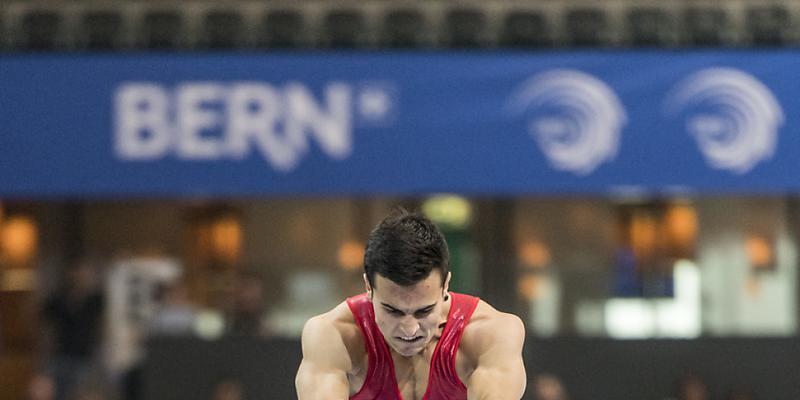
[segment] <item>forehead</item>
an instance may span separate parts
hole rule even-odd
[[[416,307],[423,307],[436,302],[441,294],[442,286],[441,273],[438,269],[434,269],[425,279],[410,286],[405,286],[399,285],[384,277],[379,274],[375,274],[375,287],[373,287],[374,295],[382,302],[399,309],[412,309]]]

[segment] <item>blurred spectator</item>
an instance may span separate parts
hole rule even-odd
[[[551,374],[546,373],[538,375],[534,379],[533,384],[534,400],[568,400],[568,396],[563,384],[559,378]]]
[[[158,303],[157,310],[151,322],[150,329],[150,334],[154,336],[188,336],[193,334],[195,321],[196,310],[189,297],[189,291],[183,279],[178,278],[173,282],[168,282],[161,285],[156,296]]]
[[[693,374],[689,374],[678,380],[675,391],[675,400],[707,400],[710,398],[708,388],[706,384],[702,378]]]
[[[87,261],[79,261],[68,268],[64,285],[45,301],[43,315],[46,342],[44,350],[45,360],[49,371],[55,383],[56,394],[55,399],[64,400],[76,385],[90,376],[96,366],[96,359],[101,338],[101,323],[105,301],[99,286],[98,271],[95,265]]]
[[[77,400],[105,400],[109,398],[102,389],[94,386],[90,386],[78,390],[75,395],[72,399]]]
[[[236,380],[225,380],[216,385],[214,389],[213,394],[212,400],[243,400],[243,391],[242,386],[240,382]]]
[[[749,389],[743,388],[735,388],[731,390],[725,398],[725,400],[755,400],[755,396]]]
[[[150,332],[153,319],[159,308],[156,296],[160,288],[173,282],[181,276],[182,269],[180,265],[170,258],[153,256],[147,257],[124,258],[116,261],[110,269],[106,287],[109,303],[107,315],[108,324],[107,363],[110,373],[121,389],[123,400],[140,399],[142,387],[141,377],[142,373],[142,364],[145,354],[145,341]]]
[[[259,274],[252,272],[245,272],[238,279],[235,287],[233,308],[230,313],[227,324],[228,328],[228,333],[232,335],[251,336],[265,336],[269,333],[267,327],[265,316],[265,289],[263,280]]]
[[[37,373],[32,378],[28,386],[28,400],[54,400],[56,395],[56,390],[55,383],[50,375],[43,373]]]

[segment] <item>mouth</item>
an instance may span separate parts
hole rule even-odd
[[[396,337],[396,339],[403,343],[411,344],[416,343],[422,340],[424,336],[413,336],[407,337],[400,336]]]

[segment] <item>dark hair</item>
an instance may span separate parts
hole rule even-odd
[[[370,234],[367,241],[364,259],[364,267],[367,278],[371,286],[375,287],[375,273],[401,286],[410,286],[427,278],[433,269],[437,268],[441,270],[443,285],[449,269],[449,252],[444,236],[431,220],[419,213],[411,213],[401,209],[386,217]]]

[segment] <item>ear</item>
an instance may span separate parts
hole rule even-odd
[[[368,279],[366,273],[362,274],[362,275],[366,290],[371,300],[372,297],[372,289]]]
[[[449,285],[451,278],[451,272],[448,272],[448,273],[443,285],[443,294],[445,294],[446,295],[449,291]]]

